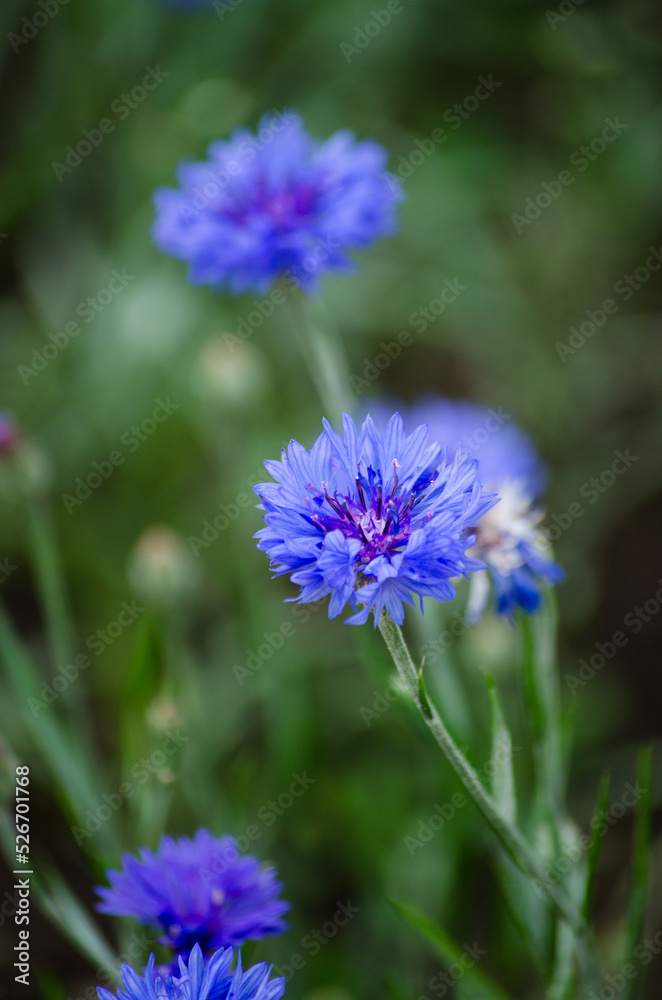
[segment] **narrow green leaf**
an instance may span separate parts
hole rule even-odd
[[[594,888],[602,845],[607,827],[605,820],[609,804],[610,778],[609,773],[604,773],[601,778],[594,814],[591,822],[592,836],[588,854],[585,887],[583,903],[583,912],[585,923],[589,923]]]
[[[574,993],[576,974],[574,957],[575,953],[575,945],[573,931],[566,922],[558,920],[557,925],[557,933],[555,963],[552,979],[548,989],[548,1000],[570,1000]]]
[[[510,858],[504,855],[498,858],[497,873],[507,909],[542,979],[546,981],[550,971],[550,964],[548,954],[551,938],[551,918],[546,899],[534,889],[531,880],[526,877]]]
[[[43,862],[39,862],[41,876],[36,886],[38,903],[42,909],[59,929],[63,935],[70,939],[95,967],[102,968],[117,978],[119,971],[119,960],[94,923],[91,917],[78,901],[61,877],[53,868],[46,868]]]
[[[45,497],[32,497],[27,504],[28,525],[41,608],[44,616],[54,666],[63,666],[71,661],[73,649],[71,621],[68,608],[65,583],[51,513]],[[73,683],[68,684],[61,694],[62,704],[70,714],[70,720],[77,730],[77,741],[87,756],[93,755],[93,741],[89,717],[85,704],[83,683],[78,679]]]
[[[427,943],[446,965],[457,963],[466,955],[465,950],[436,924],[407,904],[390,899],[389,901],[400,918],[423,940]],[[510,1000],[506,993],[476,966],[464,967],[465,972],[464,978],[468,985],[472,985],[482,992],[485,1000]]]
[[[640,795],[635,807],[635,824],[628,920],[626,963],[635,964],[635,950],[640,942],[643,929],[648,891],[648,876],[650,860],[651,824],[652,747],[646,747],[639,750],[637,765],[637,779]],[[629,980],[626,989],[625,1000],[629,1000],[633,993],[635,980]]]
[[[58,873],[41,858],[33,863],[33,872],[30,876],[31,889],[38,906],[63,935],[70,940],[95,967],[102,967],[114,973],[119,969],[119,963],[114,953],[88,913],[81,905]],[[5,809],[0,814],[0,844],[10,867],[14,846],[14,829],[9,813]]]
[[[532,616],[521,614],[519,619],[523,645],[523,661],[524,691],[531,724],[535,740],[535,755],[537,791],[545,805],[551,832],[558,831],[563,818],[563,793],[565,781],[559,683],[556,659],[556,617],[553,591],[549,587],[545,595],[545,603],[538,613]]]
[[[55,705],[43,703],[41,685],[38,670],[15,633],[4,608],[0,603],[0,660],[16,709],[41,756],[44,764],[55,780],[56,787],[72,819],[78,824],[84,825],[85,810],[94,807],[98,801],[99,772],[93,780],[94,762],[76,747],[76,733],[69,733],[61,723]],[[99,832],[99,837],[106,850],[112,850],[114,843],[113,823],[105,823]]]
[[[72,654],[72,648],[69,619],[59,557],[54,539],[50,514],[43,499],[31,499],[27,506],[29,528],[34,560],[34,567],[37,579],[42,606],[45,616],[54,661],[64,665]]]
[[[517,803],[512,758],[513,752],[511,735],[505,720],[494,681],[490,674],[486,673],[492,732],[491,762],[492,766],[492,794],[504,818],[510,823],[515,824],[517,819]]]
[[[70,804],[75,814],[82,816],[84,808],[91,806],[94,798],[91,782],[84,773],[80,755],[74,752],[56,716],[53,706],[45,704],[41,697],[42,692],[36,667],[17,638],[3,608],[0,605],[0,658],[19,713],[25,722],[26,728],[41,751],[44,761],[55,777],[65,797]]]

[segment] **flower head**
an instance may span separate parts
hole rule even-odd
[[[237,953],[237,964],[234,973],[230,968],[234,954],[231,948],[217,950],[206,963],[199,945],[195,945],[187,962],[180,956],[176,972],[161,974],[155,966],[155,957],[151,956],[143,976],[139,976],[130,966],[124,964],[121,969],[123,989],[118,989],[116,996],[102,986],[97,989],[99,1000],[278,1000],[284,994],[285,982],[282,978],[270,979],[271,968],[264,963],[257,964],[243,972],[241,965],[241,956]]]
[[[258,547],[269,555],[276,575],[287,574],[301,587],[299,603],[316,601],[330,594],[329,617],[339,615],[348,603],[356,612],[357,604],[364,606],[347,621],[353,624],[364,623],[373,609],[375,625],[384,607],[398,625],[404,620],[404,604],[414,604],[413,595],[434,597],[441,601],[451,600],[455,592],[449,580],[484,566],[464,553],[474,541],[470,529],[497,501],[496,495],[484,493],[477,479],[476,462],[463,452],[448,461],[441,445],[428,441],[428,429],[421,425],[407,437],[401,417],[395,413],[382,434],[369,416],[358,432],[351,418],[345,414],[343,439],[324,421],[324,432],[309,451],[293,440],[281,460],[264,463],[276,482],[256,485],[266,526],[257,533]]]
[[[512,618],[516,606],[529,613],[538,609],[542,599],[542,581],[557,585],[563,578],[563,571],[550,557],[550,546],[539,525],[544,513],[538,503],[546,478],[546,471],[529,437],[515,424],[509,414],[470,403],[435,398],[423,401],[410,409],[408,419],[427,422],[432,436],[447,445],[451,453],[466,449],[478,462],[478,476],[485,487],[498,493],[501,499],[499,504],[485,513],[476,528],[476,543],[472,554],[486,564],[494,590],[497,613]],[[489,594],[487,576],[480,574],[472,579],[469,617],[475,620],[483,613]]]
[[[264,116],[256,136],[244,128],[236,130],[229,140],[212,143],[207,162],[182,164],[178,170],[179,189],[160,188],[155,194],[156,218],[153,233],[158,248],[188,262],[190,282],[228,288],[234,295],[249,290],[261,294],[281,277],[296,287],[312,290],[321,271],[352,269],[346,251],[361,247],[396,231],[395,205],[403,196],[398,182],[386,173],[386,152],[372,140],[356,141],[349,131],[340,131],[322,144],[307,135],[299,115],[288,112]]]
[[[233,837],[214,838],[207,830],[199,829],[192,839],[163,837],[155,854],[142,847],[139,859],[131,855],[122,855],[123,870],[106,872],[112,887],[96,887],[102,901],[97,907],[102,912],[122,916],[132,916],[142,923],[158,927],[162,932],[160,942],[186,955],[197,942],[205,951],[228,945],[237,946],[248,940],[281,933],[286,926],[280,917],[290,906],[278,898],[281,885],[272,869],[262,868],[256,858],[249,856],[240,857]]]

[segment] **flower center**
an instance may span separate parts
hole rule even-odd
[[[160,922],[165,932],[165,936],[162,941],[187,958],[194,945],[198,943],[204,950],[210,948],[213,938],[213,928],[209,927],[210,921],[203,918],[196,921],[195,917],[186,923],[179,923],[170,919],[169,915],[165,914],[160,917]]]
[[[252,190],[243,195],[237,194],[232,205],[223,204],[219,209],[220,216],[228,216],[238,223],[245,224],[252,218],[262,218],[268,220],[275,231],[286,232],[297,229],[303,220],[309,218],[315,210],[317,192],[311,187],[300,187],[295,184],[276,192],[270,190],[262,178]]]
[[[393,555],[405,544],[412,530],[412,520],[417,506],[424,498],[427,490],[438,477],[438,470],[432,469],[426,470],[417,480],[411,489],[398,492],[397,462],[393,461],[394,476],[390,490],[385,492],[381,474],[368,466],[366,475],[362,473],[360,464],[355,482],[355,490],[344,495],[337,491],[331,496],[326,484],[311,498],[305,498],[312,512],[312,521],[325,533],[340,529],[346,537],[361,541],[360,562],[366,564],[379,555]],[[309,483],[310,490],[316,489]]]
[[[494,485],[501,498],[499,503],[485,514],[475,531],[476,537],[475,551],[478,557],[506,575],[525,561],[519,547],[522,543],[536,547],[539,534],[537,526],[542,516],[542,512],[533,508],[532,499],[524,485],[518,482],[504,482]]]

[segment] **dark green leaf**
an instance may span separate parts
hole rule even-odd
[[[605,819],[609,803],[610,775],[606,772],[601,779],[593,818],[591,822],[592,836],[588,856],[583,907],[584,918],[587,923],[589,922],[593,892],[597,871],[601,848],[606,830]]]

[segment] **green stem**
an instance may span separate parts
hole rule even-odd
[[[384,611],[379,621],[379,628],[401,677],[425,722],[470,796],[513,861],[524,874],[538,883],[552,906],[571,926],[580,939],[584,932],[581,918],[565,895],[548,879],[541,865],[518,829],[504,819],[491,795],[487,792],[475,771],[453,739],[434,707],[429,702],[419,681],[419,676],[400,629]]]
[[[338,339],[330,334],[328,321],[320,322],[319,316],[320,306],[301,293],[295,292],[288,295],[294,317],[294,328],[297,336],[299,347],[325,411],[325,416],[333,423],[339,421],[343,412],[352,413],[356,401],[349,392],[349,371],[342,347]]]
[[[46,622],[46,627],[54,668],[63,667],[69,663],[73,654],[72,637],[64,582],[50,513],[46,500],[40,497],[32,497],[28,503],[28,526],[40,599]],[[71,713],[87,751],[91,752],[91,732],[80,684],[76,681],[67,686],[62,696],[63,703]]]
[[[43,500],[32,498],[28,505],[30,538],[33,552],[35,569],[43,609],[46,619],[52,654],[55,664],[64,666],[71,655],[71,640],[68,623],[68,617],[57,551],[53,539],[52,524]]]

